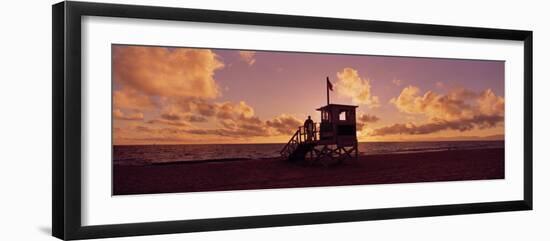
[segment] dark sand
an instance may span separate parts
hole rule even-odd
[[[186,192],[258,189],[275,188],[308,187],[350,185],[403,183],[468,180],[499,179],[504,178],[504,148],[496,149],[459,150],[417,153],[376,155],[361,156],[356,160],[348,160],[340,165],[329,166],[325,167],[320,165],[307,166],[276,159],[218,161],[164,164],[160,165],[134,166],[123,166],[115,165],[113,171],[113,195]]]

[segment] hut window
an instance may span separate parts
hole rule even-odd
[[[347,111],[340,111],[339,116],[339,120],[342,121],[346,121],[347,117]]]

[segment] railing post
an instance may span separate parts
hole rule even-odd
[[[298,144],[302,143],[302,127],[298,127]]]
[[[313,125],[313,141],[316,141],[317,139],[317,125],[315,122]]]

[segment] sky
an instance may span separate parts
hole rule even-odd
[[[331,104],[357,105],[357,134],[359,141],[408,141],[471,140],[504,139],[504,62],[500,61],[334,54],[214,49],[112,45],[113,116],[113,137],[115,145],[139,144],[272,143],[286,143],[309,114],[316,123],[320,120],[320,114],[316,109],[326,104],[326,78],[329,78],[334,87],[330,94]]]

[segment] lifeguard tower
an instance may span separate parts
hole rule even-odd
[[[357,158],[358,154],[356,130],[356,108],[359,106],[336,104],[330,104],[329,94],[329,90],[332,90],[332,85],[327,76],[327,105],[321,107],[317,109],[321,115],[321,123],[314,123],[312,130],[306,130],[303,126],[299,128],[281,151],[281,156],[285,159],[291,161],[308,161],[313,164],[317,162],[326,165],[332,162],[336,162],[340,163],[346,159]]]

